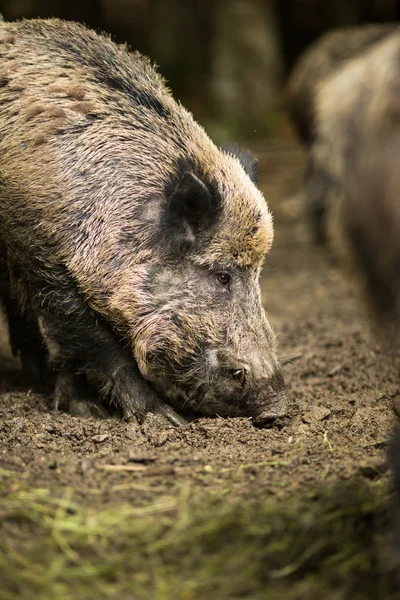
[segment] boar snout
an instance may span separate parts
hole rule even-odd
[[[253,417],[254,422],[259,426],[263,426],[285,414],[287,401],[284,379],[275,360],[272,357],[271,362],[261,356],[251,357],[246,361],[235,358],[234,353],[224,350],[217,353],[220,372],[226,382],[231,381],[233,395],[237,400],[239,411]]]
[[[276,419],[285,415],[286,413],[287,399],[285,385],[282,373],[278,372],[268,379],[264,379],[259,382],[258,393],[253,401],[254,408],[256,413],[253,417],[254,424],[260,427],[266,426],[271,423]]]

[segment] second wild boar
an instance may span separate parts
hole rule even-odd
[[[362,56],[389,36],[398,30],[398,24],[391,23],[359,26],[336,29],[325,34],[309,47],[300,58],[294,68],[287,85],[287,102],[289,111],[299,139],[307,154],[307,164],[304,183],[306,204],[316,241],[320,243],[326,241],[325,216],[325,209],[331,193],[335,188],[335,183],[329,172],[329,166],[314,160],[314,148],[318,145],[321,134],[317,102],[319,92],[334,74],[345,68],[348,62]],[[346,98],[335,95],[336,108],[340,112],[341,103],[346,102]]]

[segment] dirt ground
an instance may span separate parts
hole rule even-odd
[[[393,408],[399,393],[398,360],[391,355],[390,348],[372,336],[366,312],[359,298],[356,285],[322,252],[312,244],[305,219],[299,188],[304,157],[294,143],[283,141],[272,146],[255,149],[261,160],[262,188],[275,216],[276,234],[273,250],[267,260],[262,277],[263,300],[277,333],[290,402],[288,417],[269,429],[256,429],[248,419],[217,419],[201,418],[180,429],[157,427],[150,421],[139,427],[112,419],[101,421],[51,413],[51,391],[34,389],[23,378],[16,360],[8,353],[5,326],[0,331],[0,479],[2,494],[30,486],[49,489],[61,495],[66,488],[72,488],[77,499],[100,507],[126,500],[136,505],[195,489],[195,493],[227,497],[228,501],[275,497],[286,498],[321,485],[330,485],[348,479],[365,480],[374,485],[386,485],[389,475],[386,463],[386,449],[395,418]]]

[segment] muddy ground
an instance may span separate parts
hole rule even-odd
[[[387,486],[389,475],[386,463],[386,449],[395,418],[393,407],[399,394],[398,359],[393,358],[388,345],[371,335],[368,316],[360,300],[356,285],[322,252],[313,245],[306,223],[299,190],[303,160],[300,150],[291,142],[255,149],[261,160],[262,188],[275,216],[276,235],[273,250],[267,260],[262,277],[263,300],[278,336],[290,401],[288,417],[270,429],[255,429],[250,420],[201,418],[180,429],[155,427],[150,421],[139,427],[112,419],[100,421],[52,413],[50,389],[35,389],[23,378],[16,360],[8,354],[6,329],[1,328],[0,397],[0,473],[2,494],[32,487],[46,488],[59,495],[71,488],[77,501],[101,508],[126,500],[136,506],[164,497],[180,494],[189,489],[197,495],[223,496],[230,502],[275,496],[285,499],[322,485],[328,486],[348,479],[367,481],[372,486]]]

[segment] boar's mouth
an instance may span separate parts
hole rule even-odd
[[[277,365],[273,374],[255,377],[250,377],[244,381],[238,381],[236,372],[220,366],[216,369],[207,370],[206,374],[201,368],[195,369],[191,363],[189,368],[181,368],[179,372],[175,372],[169,377],[165,374],[161,377],[153,371],[146,373],[146,377],[173,408],[179,412],[187,411],[206,416],[237,417],[251,417],[256,425],[262,427],[285,415],[287,402],[284,379]]]
[[[258,381],[256,386],[243,392],[239,395],[226,393],[226,389],[213,385],[197,390],[197,393],[188,395],[185,405],[200,414],[211,416],[234,417],[252,417],[254,424],[260,427],[266,426],[286,414],[287,398],[283,376],[279,372],[270,378]]]
[[[287,399],[285,390],[278,393],[273,402],[268,406],[252,417],[255,425],[259,427],[264,427],[269,425],[274,422],[277,418],[282,417],[286,415]]]
[[[287,406],[287,398],[285,385],[282,373],[278,372],[269,379],[259,381],[255,390],[251,390],[245,394],[240,406],[244,413],[252,417],[254,424],[260,427],[266,426],[272,423],[276,419],[285,415]]]

